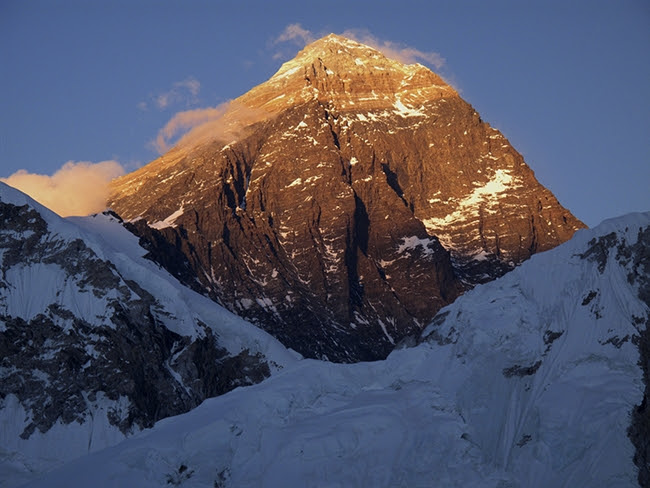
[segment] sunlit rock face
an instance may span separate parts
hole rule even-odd
[[[496,278],[531,256],[568,240],[582,224],[539,184],[519,153],[441,78],[420,64],[404,65],[369,47],[332,34],[309,45],[268,80],[232,102],[220,121],[204,128],[152,163],[115,181],[109,206],[140,229],[143,241],[160,248],[160,235],[185,257],[194,273],[178,277],[238,314],[255,323],[306,356],[339,361],[371,360],[385,357],[400,340],[417,332],[443,307],[469,287]],[[158,259],[168,267],[174,264],[159,254]]]

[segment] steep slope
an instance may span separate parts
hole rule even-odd
[[[209,400],[188,414],[165,420],[143,435],[72,463],[30,487],[123,486],[155,487],[162,486],[228,487],[243,486],[334,486],[361,487],[430,486],[562,488],[647,486],[648,433],[647,384],[650,307],[650,213],[634,214],[606,222],[594,230],[580,231],[570,242],[533,258],[495,282],[478,286],[441,311],[424,332],[417,346],[394,351],[385,361],[344,365],[304,359],[263,383]]]
[[[126,220],[143,219],[139,228],[146,234],[145,223],[156,228],[188,258],[204,292],[230,310],[254,322],[303,355],[343,362],[384,358],[403,337],[418,332],[438,310],[474,284],[495,278],[537,252],[549,249],[570,238],[581,225],[536,179],[522,158],[499,132],[491,127],[439,77],[421,65],[406,65],[387,58],[374,49],[332,34],[308,46],[269,80],[232,102],[224,118],[196,130],[182,144],[149,165],[115,181],[109,205]]]
[[[13,469],[19,474],[68,460],[115,443],[165,417],[189,411],[205,399],[244,385],[259,382],[291,358],[282,346],[254,326],[246,323],[207,299],[181,286],[174,278],[143,257],[147,252],[138,245],[138,239],[127,231],[115,217],[109,214],[65,221],[16,190],[0,182],[0,410],[0,479],[9,478]]]

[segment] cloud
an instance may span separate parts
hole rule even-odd
[[[439,70],[445,63],[445,59],[438,53],[431,51],[424,51],[398,43],[391,41],[379,39],[368,31],[364,29],[349,29],[343,32],[343,36],[374,48],[380,51],[388,57],[399,61],[406,64],[412,64],[418,62],[431,65]]]
[[[274,39],[272,43],[276,44],[284,42],[293,41],[302,46],[303,46],[317,40],[311,32],[303,28],[298,22],[294,24],[289,24],[278,37]]]
[[[316,40],[316,38],[312,32],[303,28],[299,23],[294,23],[286,26],[280,35],[270,41],[271,46],[275,46],[289,42],[300,47],[301,48],[310,43]],[[281,49],[282,50],[277,51],[272,55],[272,59],[276,60],[290,57],[288,53]]]
[[[159,109],[166,109],[170,104],[183,103],[190,105],[196,103],[198,94],[200,90],[200,82],[192,77],[191,77],[184,80],[174,83],[171,89],[164,93],[159,95],[155,98],[155,102]]]
[[[151,103],[161,110],[163,110],[175,105],[179,105],[190,106],[198,102],[198,96],[201,86],[200,82],[193,77],[189,77],[184,80],[174,83],[170,89],[157,95],[150,97],[149,102],[138,102],[137,107],[141,110],[147,110]]]
[[[171,148],[172,144],[171,140],[179,134],[208,123],[217,121],[222,118],[229,104],[225,103],[215,107],[201,109],[197,109],[180,112],[174,115],[159,132],[153,144],[155,149],[162,154]]]
[[[254,110],[232,101],[213,107],[189,110],[176,113],[158,133],[156,138],[151,144],[156,151],[162,154],[173,147],[194,144],[210,140],[229,140],[236,139],[244,128],[251,124],[268,118],[271,114],[262,110]],[[382,41],[365,29],[345,30],[342,35],[380,50],[389,57],[408,63],[423,61],[438,68],[444,64],[444,59],[437,53],[423,51],[390,41]],[[271,46],[289,42],[301,47],[316,40],[316,35],[295,22],[284,28],[280,35],[270,41]],[[190,78],[174,85],[173,89],[157,97],[157,104],[159,108],[167,107],[177,90],[183,89],[194,95],[198,94],[200,86],[197,80]],[[274,59],[285,56],[281,53],[275,53]]]
[[[126,173],[120,163],[111,160],[97,163],[85,162],[67,162],[51,176],[31,173],[24,170],[20,170],[8,177],[0,180],[17,189],[27,194],[40,203],[62,216],[82,216],[103,211],[106,207],[106,203],[109,195],[108,185],[111,180]]]
[[[268,112],[261,110],[254,110],[234,101],[229,101],[214,107],[184,111],[175,114],[159,132],[152,146],[161,154],[167,151],[174,145],[185,146],[213,140],[226,140],[238,137],[243,128],[255,122],[263,120],[270,116]],[[176,142],[171,141],[176,137]]]
[[[387,40],[381,40],[366,29],[347,29],[341,35],[374,48],[380,51],[389,58],[394,59],[406,64],[412,64],[418,62],[432,66],[438,70],[445,64],[445,60],[439,53],[431,51],[423,51],[413,47]],[[288,25],[279,36],[272,41],[273,45],[290,41],[302,47],[314,41],[318,36],[296,23]],[[273,55],[273,60],[284,57],[283,53],[278,52]]]

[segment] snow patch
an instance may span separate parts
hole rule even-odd
[[[455,211],[448,213],[444,218],[430,218],[421,220],[429,232],[438,236],[443,232],[445,227],[450,224],[468,220],[478,216],[479,208],[483,207],[488,212],[492,211],[499,201],[499,194],[518,187],[519,185],[518,181],[511,175],[509,170],[498,169],[488,182],[481,186],[475,187],[470,194],[461,200],[456,202],[447,202],[455,206]]]
[[[393,105],[395,109],[394,113],[403,117],[425,116],[426,114],[420,109],[416,109],[408,107],[398,98]]]
[[[303,183],[301,178],[297,178],[291,182],[287,187],[289,187],[287,188],[300,185]]]
[[[176,227],[175,222],[184,212],[184,207],[183,205],[177,210],[161,221],[158,221],[148,225],[151,227],[158,230],[169,227]]]
[[[401,238],[402,243],[398,246],[397,253],[403,253],[407,251],[412,251],[418,248],[421,248],[421,251],[426,255],[430,256],[434,254],[434,250],[428,247],[435,242],[433,238],[427,238],[423,239],[416,236],[409,237]]]
[[[380,318],[378,321],[379,326],[381,327],[382,331],[391,344],[395,344],[395,342],[391,335],[388,332],[385,324]]]
[[[302,67],[303,66],[295,66],[295,67],[282,71],[282,69],[277,73],[273,76],[273,79],[279,79],[288,77],[300,71]],[[289,63],[285,64],[288,65]]]

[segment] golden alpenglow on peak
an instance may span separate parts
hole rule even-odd
[[[456,92],[437,75],[421,64],[406,64],[389,58],[376,49],[338,35],[331,34],[308,45],[291,60],[283,64],[276,74],[268,81],[256,87],[238,99],[244,105],[274,112],[312,100],[326,103],[333,109],[348,111],[388,108],[417,111],[427,102],[450,96],[457,96]]]
[[[388,57],[375,48],[335,34],[330,34],[304,47],[292,60],[285,62],[272,77],[239,97],[216,108],[194,110],[196,118],[207,116],[205,123],[197,124],[178,141],[171,157],[160,158],[136,172],[138,176],[163,166],[171,165],[189,149],[216,141],[226,144],[241,140],[253,124],[273,119],[285,110],[314,101],[324,105],[331,113],[360,113],[373,119],[379,117],[385,118],[395,114],[408,117],[425,115],[426,106],[443,99],[458,98],[457,92],[437,75],[426,67],[418,63],[406,64]],[[129,174],[118,182],[121,183],[134,180]]]
[[[268,80],[221,109],[212,109],[217,118],[194,128],[177,147],[147,166],[114,182],[109,204],[150,245],[151,252],[181,280],[265,330],[304,356],[339,361],[363,361],[384,358],[404,337],[417,334],[441,309],[470,287],[499,277],[532,255],[562,243],[583,225],[541,185],[514,147],[436,74],[420,64],[405,64],[363,44],[330,34],[306,47]]]
[[[319,59],[328,65],[332,73],[337,72],[341,74],[346,70],[357,71],[367,71],[372,65],[384,71],[389,67],[394,68],[402,63],[390,60],[379,51],[371,47],[335,34],[331,34],[308,45],[299,52],[295,58],[285,63],[274,77],[287,76],[298,69],[310,65]]]

